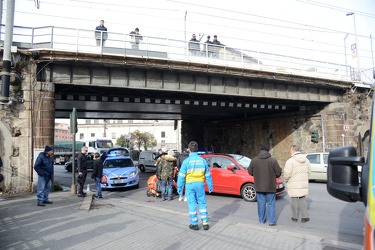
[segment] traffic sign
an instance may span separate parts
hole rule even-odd
[[[346,132],[349,132],[350,128],[348,124],[344,124],[343,126],[343,130]]]

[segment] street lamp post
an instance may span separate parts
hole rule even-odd
[[[344,38],[344,51],[345,55],[344,53],[345,57],[345,63],[346,75],[348,75],[347,57],[346,46],[346,38],[348,37],[348,33],[347,33]]]
[[[358,76],[357,74],[358,80],[361,80],[361,72],[359,58],[358,47],[357,34],[356,29],[355,14],[354,12],[350,12],[345,15],[347,16],[353,16],[354,26],[355,37],[356,49],[357,64],[358,70]]]

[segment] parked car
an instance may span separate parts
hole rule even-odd
[[[311,173],[309,179],[309,180],[318,181],[327,181],[327,175],[328,155],[329,153],[318,152],[316,153],[312,153],[302,154],[310,161],[311,169]]]
[[[136,166],[133,161],[129,156],[120,155],[118,156],[108,156],[105,160],[103,164],[103,173],[107,178],[107,184],[100,184],[103,189],[119,188],[132,187],[139,188],[139,172]]]
[[[128,149],[124,147],[115,147],[117,148],[112,148],[107,151],[106,153],[107,157],[112,156],[117,156],[121,155],[128,156],[130,155],[130,153],[129,149]]]
[[[207,160],[211,173],[213,181],[214,189],[214,193],[230,194],[242,196],[245,201],[256,201],[256,192],[254,186],[254,180],[253,176],[249,175],[248,170],[249,164],[250,166],[251,159],[247,157],[242,155],[232,154],[205,154],[200,156]],[[276,194],[279,195],[285,192],[285,186],[283,181],[281,177],[275,179],[276,183]],[[208,188],[205,184],[205,191],[208,192]]]
[[[89,169],[93,169],[93,155],[89,154],[88,156],[87,154],[87,168]],[[72,161],[70,161],[65,163],[65,170],[69,172],[72,172]],[[75,169],[76,167],[75,171],[77,171],[77,159],[75,159]]]
[[[147,150],[149,151],[144,151],[140,152],[139,158],[138,161],[138,168],[139,168],[141,172],[145,172],[147,168],[151,168],[154,171],[156,171],[156,158],[159,152],[155,151]]]

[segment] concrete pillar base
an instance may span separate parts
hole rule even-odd
[[[71,187],[71,194],[77,194],[77,188],[76,184],[72,184]]]

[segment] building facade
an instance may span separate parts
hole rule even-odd
[[[180,120],[176,125],[176,130],[175,127],[175,122],[170,120],[115,120],[83,119],[78,121],[78,131],[76,134],[76,140],[78,141],[96,137],[101,137],[110,138],[115,146],[117,139],[123,136],[130,138],[131,143],[133,139],[131,135],[133,132],[137,130],[143,133],[147,132],[153,135],[157,142],[157,146],[151,149],[157,150],[157,149],[161,148],[165,151],[170,149],[174,149],[181,152],[180,139]],[[144,148],[139,149],[144,151]]]

